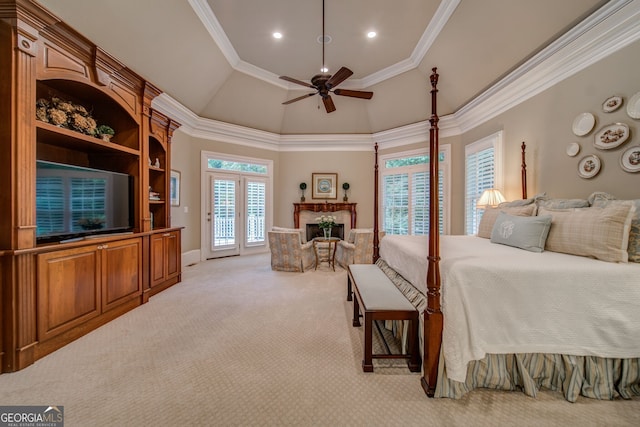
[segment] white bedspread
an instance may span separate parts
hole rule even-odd
[[[440,244],[441,248],[442,305],[444,314],[443,351],[448,378],[458,381],[465,381],[467,362],[481,359],[487,354],[534,353],[551,353],[577,355],[588,355],[611,358],[640,358],[640,263],[618,264],[552,252],[535,253],[492,243],[487,239],[469,236],[441,236]],[[424,293],[426,276],[427,236],[397,236],[387,235],[381,241],[380,255],[387,263]]]

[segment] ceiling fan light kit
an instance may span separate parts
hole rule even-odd
[[[351,70],[345,67],[341,67],[336,73],[332,75],[326,72],[314,75],[311,79],[311,84],[305,82],[288,76],[280,76],[280,79],[296,84],[314,89],[316,91],[289,100],[282,103],[284,106],[312,96],[317,94],[321,96],[324,105],[327,113],[334,112],[336,108],[331,97],[331,93],[340,96],[344,96],[363,99],[371,99],[374,92],[354,90],[346,90],[336,89],[337,86],[353,74]],[[324,0],[322,2],[322,36],[318,39],[322,46],[322,70],[327,70],[325,63],[324,45],[332,38],[325,35],[324,27],[325,13]]]

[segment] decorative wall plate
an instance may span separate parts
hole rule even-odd
[[[594,141],[594,145],[596,148],[605,150],[617,147],[626,141],[629,136],[629,126],[624,123],[615,123],[604,127],[595,134]]]
[[[628,116],[634,119],[640,119],[640,92],[638,92],[629,99],[627,106],[627,112]]]
[[[615,111],[622,105],[623,101],[621,97],[619,96],[612,96],[607,99],[603,102],[602,108],[603,112],[608,113]]]
[[[574,119],[572,127],[573,133],[577,136],[583,136],[588,134],[593,128],[595,124],[595,118],[593,114],[584,112],[580,114]]]
[[[620,162],[622,169],[628,172],[640,172],[640,145],[630,147],[621,154]]]
[[[600,170],[601,166],[601,162],[599,158],[595,155],[589,155],[584,157],[579,161],[578,168],[578,173],[580,177],[587,179],[591,178],[597,175]]]
[[[566,152],[568,156],[572,157],[576,156],[579,153],[580,149],[580,145],[576,142],[574,142],[567,145]]]

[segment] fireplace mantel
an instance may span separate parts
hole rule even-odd
[[[356,228],[356,223],[357,219],[356,208],[357,203],[331,203],[327,202],[323,203],[318,203],[294,203],[294,224],[295,228],[299,228],[300,220],[300,212],[303,211],[322,212],[326,212],[349,211],[351,216],[351,221],[350,228]]]

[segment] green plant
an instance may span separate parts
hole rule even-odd
[[[96,134],[101,135],[105,134],[110,135],[114,135],[115,133],[114,129],[109,126],[105,125],[99,125],[96,130]]]

